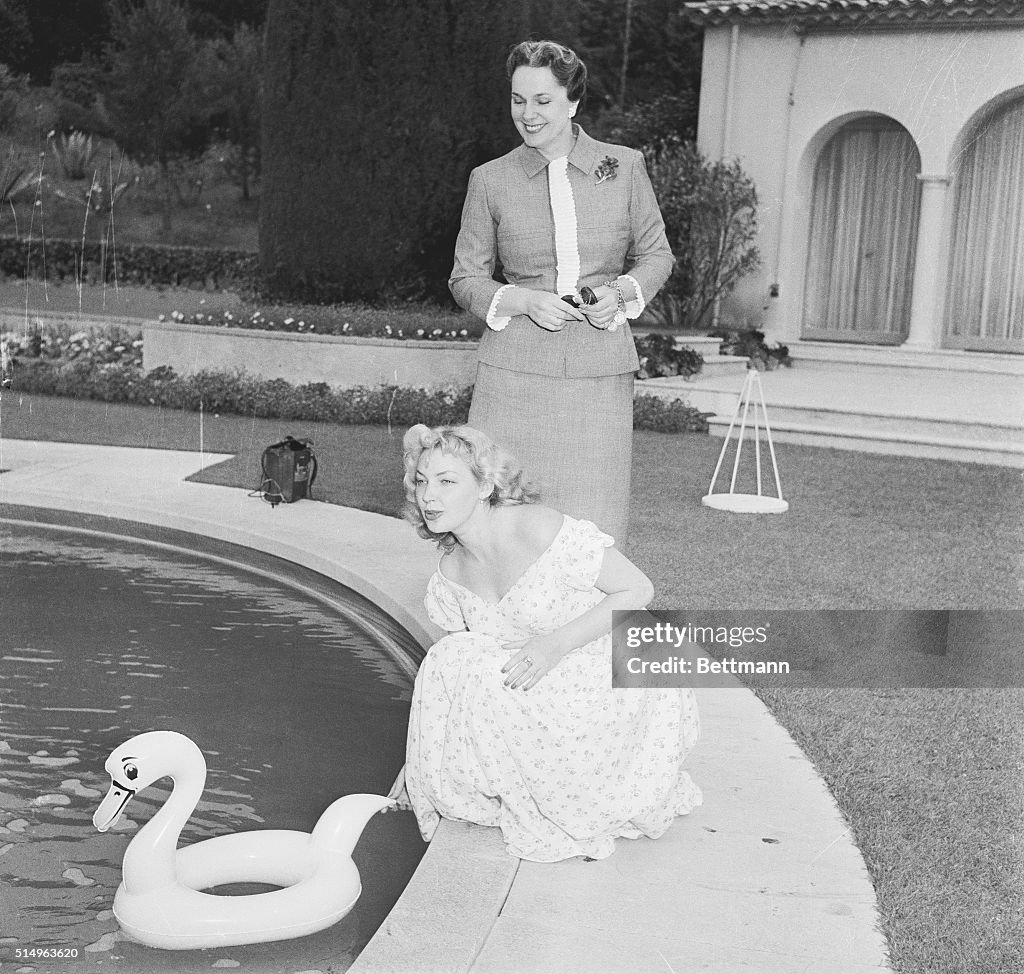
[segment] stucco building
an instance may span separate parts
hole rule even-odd
[[[708,0],[685,5],[706,26],[698,144],[709,158],[737,158],[758,186],[761,268],[744,280],[723,307],[723,317],[763,328],[771,341],[850,349],[849,345],[898,347],[891,353],[1024,352],[1024,2],[1020,0]]]

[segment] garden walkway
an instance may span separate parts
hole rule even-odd
[[[864,863],[827,789],[806,757],[750,691],[737,688],[699,691],[704,737],[692,755],[691,772],[706,794],[704,807],[677,821],[660,840],[619,841],[616,855],[599,862],[570,861],[551,865],[515,861],[506,855],[494,830],[445,822],[395,909],[351,969],[354,974],[557,972],[564,974],[707,971],[716,974],[864,974],[888,970],[884,938],[878,931],[875,897]],[[6,440],[0,441],[0,514],[16,518],[19,506],[90,513],[173,528],[253,547],[303,564],[340,581],[378,603],[426,646],[436,636],[422,610],[422,592],[437,555],[399,520],[311,501],[272,509],[239,489],[186,482],[185,477],[222,457],[180,452]]]

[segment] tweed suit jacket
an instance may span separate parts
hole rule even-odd
[[[494,277],[498,261],[507,284],[555,292],[557,267],[554,220],[549,193],[546,158],[538,151],[523,144],[504,156],[480,166],[471,173],[449,286],[458,305],[485,320],[495,295],[504,284]],[[644,302],[649,302],[669,277],[674,261],[642,154],[632,148],[596,141],[575,125],[576,142],[568,157],[567,173],[575,205],[580,266],[579,286],[595,287],[626,273],[639,284]],[[526,315],[517,315],[500,332],[488,327],[480,343],[479,361],[497,367],[534,374],[582,377],[620,374],[637,370],[639,362],[628,323],[614,331],[599,330],[585,322],[570,322],[560,332],[548,332]],[[615,177],[598,181],[598,170],[607,157],[618,161]]]

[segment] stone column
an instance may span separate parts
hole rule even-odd
[[[942,175],[919,174],[917,178],[921,181],[921,199],[915,261],[909,333],[903,347],[914,348],[940,348],[942,331],[940,290],[944,279],[940,266],[943,250],[941,237],[949,178]]]

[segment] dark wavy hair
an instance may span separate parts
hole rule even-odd
[[[573,50],[556,42],[548,40],[532,41],[527,40],[515,45],[511,50],[506,62],[506,74],[509,81],[517,67],[547,67],[562,86],[566,88],[569,101],[576,102],[581,101],[586,95],[588,72],[585,64]]]
[[[432,429],[420,423],[408,430],[403,439],[404,483],[406,499],[401,515],[414,526],[421,537],[434,541],[447,552],[453,550],[458,541],[449,531],[439,535],[428,528],[416,501],[416,471],[423,453],[438,450],[447,455],[458,457],[467,463],[479,484],[492,483],[492,491],[487,499],[491,507],[513,504],[528,504],[538,501],[538,492],[523,476],[523,472],[517,460],[507,451],[497,445],[485,434],[471,426],[443,426]]]

